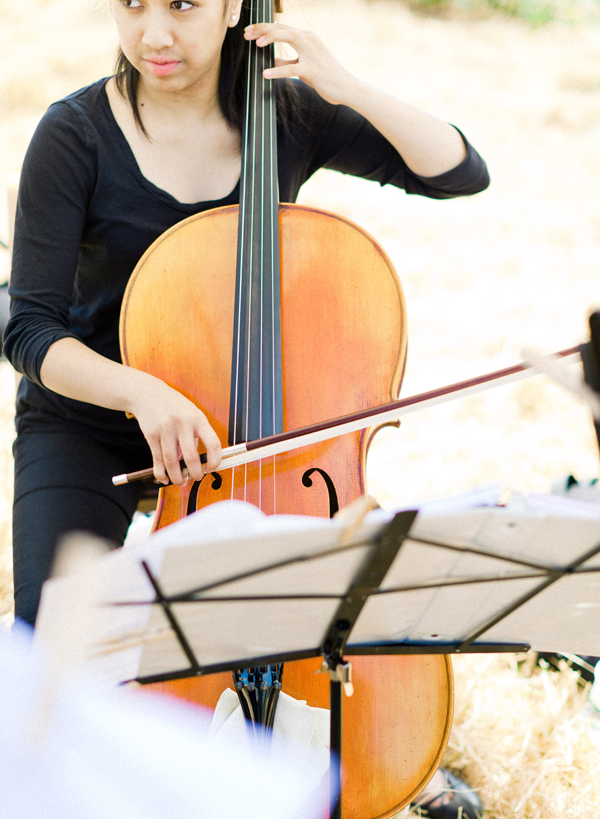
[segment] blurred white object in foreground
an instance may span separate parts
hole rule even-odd
[[[43,715],[43,732],[34,723],[40,718],[38,702],[44,687],[47,670],[40,655],[32,655],[27,634],[17,633],[0,641],[0,787],[3,819],[173,819],[235,819],[244,814],[309,819],[327,814],[326,794],[319,793],[307,802],[311,787],[293,748],[270,759],[209,735],[209,719],[200,709],[166,699],[121,689],[98,693],[82,679],[73,675],[62,679],[53,694],[50,711]]]
[[[329,769],[330,711],[326,709],[308,706],[306,701],[297,700],[281,691],[278,698],[271,740],[271,753],[276,758],[285,753],[290,744],[294,745],[298,759],[310,780],[310,791],[314,790],[321,784]],[[210,733],[248,752],[252,750],[252,741],[238,696],[232,689],[225,689],[219,700],[213,716]],[[298,758],[301,753],[302,759]]]

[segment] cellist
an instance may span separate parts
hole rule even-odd
[[[138,259],[160,234],[189,215],[239,201],[241,117],[248,41],[289,44],[298,55],[294,61],[282,61],[266,75],[277,84],[279,179],[281,201],[295,202],[300,186],[321,166],[403,188],[406,192],[440,199],[474,194],[486,188],[489,181],[484,162],[457,128],[361,81],[336,61],[316,35],[276,23],[249,26],[245,0],[110,0],[120,43],[116,72],[50,106],[34,134],[23,165],[15,229],[10,293],[12,304],[3,353],[23,376],[17,397],[13,531],[16,617],[34,624],[42,585],[49,572],[57,539],[67,531],[87,529],[115,543],[122,543],[142,490],[136,484],[114,489],[109,478],[152,462],[157,481],[181,484],[186,480],[179,464],[182,457],[192,480],[204,475],[198,454],[199,440],[207,450],[206,471],[216,470],[220,459],[220,442],[201,410],[159,379],[120,363],[118,321],[123,291]]]

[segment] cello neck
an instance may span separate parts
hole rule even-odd
[[[275,93],[275,84],[263,78],[263,71],[274,65],[274,49],[272,45],[260,49],[253,40],[249,45],[247,88],[242,139],[242,169],[241,173],[236,282],[236,298],[232,363],[229,439],[231,445],[283,432],[283,406],[280,297],[279,211]],[[273,22],[273,0],[252,0],[250,8],[250,23]]]

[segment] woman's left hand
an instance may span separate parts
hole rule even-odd
[[[338,62],[314,33],[297,29],[277,22],[256,24],[246,27],[244,35],[247,40],[255,40],[259,48],[274,43],[285,43],[293,48],[299,56],[294,60],[276,60],[275,68],[264,70],[266,79],[297,77],[313,88],[324,100],[335,105],[344,104],[361,114],[393,145],[411,170],[423,178],[436,177],[458,166],[466,156],[465,142],[457,130],[446,122],[400,100],[388,93],[375,88],[358,79]]]
[[[293,48],[299,56],[293,60],[276,59],[274,68],[265,70],[264,75],[267,79],[298,77],[311,87],[329,103],[338,104],[345,102],[348,97],[348,92],[357,79],[340,64],[327,49],[319,37],[311,32],[298,29],[279,23],[249,25],[245,30],[244,35],[247,40],[255,40],[259,48],[274,43],[285,43]]]

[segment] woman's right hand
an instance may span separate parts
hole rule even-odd
[[[67,397],[115,410],[124,411],[135,416],[151,450],[155,477],[159,482],[183,485],[187,478],[182,472],[179,460],[184,459],[190,479],[199,480],[208,472],[215,470],[221,461],[221,448],[219,440],[203,412],[191,401],[155,376],[110,360],[93,351],[75,338],[68,337],[57,340],[50,346],[41,367],[41,380],[45,387]],[[207,457],[206,465],[202,465],[198,451],[199,441],[206,447]]]
[[[204,474],[216,470],[221,460],[221,447],[219,439],[204,414],[194,403],[159,379],[150,376],[146,384],[131,400],[130,411],[136,418],[151,450],[153,461],[153,469],[156,480],[164,484],[170,481],[177,485],[183,485],[187,479],[201,480]],[[207,459],[205,466],[201,463],[198,449],[199,441],[205,446]],[[187,476],[183,474],[180,461],[186,462]]]

